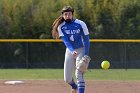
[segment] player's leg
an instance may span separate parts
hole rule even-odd
[[[75,74],[75,75],[77,79],[78,89],[78,93],[84,93],[85,89],[85,82],[84,77],[84,73],[83,73],[76,69]],[[78,55],[76,61],[76,65],[84,55],[84,48],[81,48],[77,50],[79,54]]]
[[[75,70],[76,61],[71,53],[67,48],[66,51],[65,56],[64,69],[64,81],[69,84],[72,88],[73,89],[77,89],[77,86],[73,79],[73,74]]]
[[[81,71],[76,70],[76,75],[78,87],[78,93],[84,93],[85,89],[85,82],[84,77],[84,73],[80,72]]]

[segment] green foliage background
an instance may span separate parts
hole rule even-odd
[[[138,0],[0,0],[0,38],[3,39],[8,39],[6,38],[15,39],[27,39],[32,38],[30,39],[47,38],[49,39],[53,37],[51,37],[51,26],[54,20],[60,15],[61,15],[61,9],[66,5],[71,5],[75,10],[75,14],[74,12],[75,17],[82,20],[86,22],[90,32],[90,38],[124,38],[139,39],[140,29],[140,1]]]

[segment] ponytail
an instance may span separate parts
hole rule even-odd
[[[61,16],[60,16],[53,22],[52,29],[52,37],[56,39],[60,38],[59,37],[59,34],[57,29],[59,25],[63,22],[64,22],[64,18]]]

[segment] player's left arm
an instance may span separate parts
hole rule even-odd
[[[91,59],[89,55],[90,42],[89,41],[89,35],[83,35],[83,39],[85,51],[85,55],[80,59],[76,66],[77,70],[81,71],[82,73],[86,72],[87,68],[88,70],[89,63]]]
[[[77,70],[78,70],[84,73],[87,69],[90,61],[91,59],[89,56],[90,42],[89,38],[89,34],[88,29],[86,25],[83,21],[81,21],[81,25],[82,27],[81,32],[83,39],[84,46],[85,50],[85,54],[80,60],[77,64],[76,66]]]
[[[85,50],[85,55],[89,55],[90,44],[89,35],[83,35],[83,39]]]
[[[90,44],[89,33],[87,26],[82,20],[80,23],[82,27],[82,32],[83,40],[85,48],[85,55],[89,55]]]

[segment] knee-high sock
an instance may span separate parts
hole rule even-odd
[[[85,89],[85,82],[78,82],[78,93],[84,93]]]
[[[77,89],[77,87],[76,83],[72,80],[72,82],[70,84],[72,88],[73,89]]]

